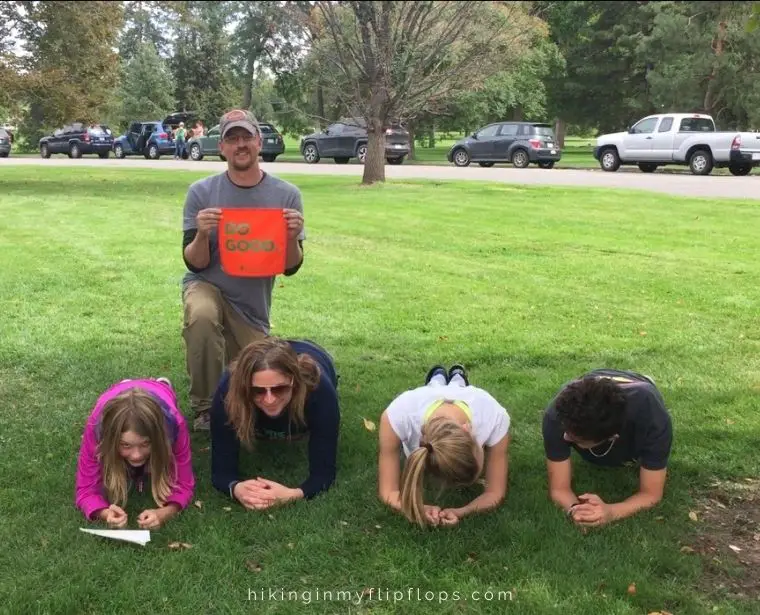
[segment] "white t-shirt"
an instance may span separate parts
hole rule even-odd
[[[407,391],[398,396],[388,407],[386,413],[392,428],[401,441],[407,458],[419,445],[422,427],[426,410],[437,400],[462,401],[468,405],[472,413],[472,432],[479,445],[489,447],[494,446],[509,432],[510,418],[505,408],[485,390],[472,386],[463,387],[456,384],[447,385],[428,385]]]

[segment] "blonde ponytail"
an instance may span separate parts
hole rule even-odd
[[[424,512],[424,478],[427,473],[447,484],[454,486],[461,486],[473,484],[481,471],[480,457],[477,453],[478,444],[469,432],[463,429],[461,425],[446,417],[434,417],[423,426],[420,439],[420,445],[407,459],[403,470],[400,495],[402,512],[408,520],[423,527],[429,524]]]

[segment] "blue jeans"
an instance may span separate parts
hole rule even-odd
[[[185,147],[185,145],[184,141],[176,141],[175,144],[175,157],[181,158],[183,155]]]

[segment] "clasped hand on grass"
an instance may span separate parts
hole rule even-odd
[[[295,499],[298,499],[301,493],[299,489],[292,489],[276,482],[258,477],[259,478],[238,482],[233,489],[233,496],[247,509],[259,510],[263,510],[279,504],[283,504]]]
[[[609,524],[613,519],[613,514],[610,505],[606,503],[596,494],[585,494],[578,497],[580,503],[575,505],[572,509],[570,515],[573,521],[578,525],[594,527]]]

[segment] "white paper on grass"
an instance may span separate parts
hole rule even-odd
[[[148,542],[150,542],[150,530],[99,530],[83,528],[80,528],[81,531],[102,537],[134,543],[143,546]]]

